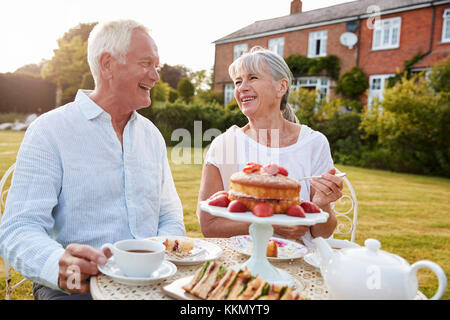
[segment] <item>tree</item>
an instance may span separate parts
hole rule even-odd
[[[64,104],[73,100],[79,88],[87,83],[86,74],[91,72],[87,60],[87,40],[90,32],[96,23],[90,23],[88,24],[81,24],[65,33],[63,37],[58,40],[58,49],[54,49],[54,56],[43,67],[41,73],[42,77],[51,81],[56,85],[57,89],[62,91],[61,103]]]
[[[180,65],[172,66],[165,64],[161,67],[160,72],[160,74],[161,80],[168,83],[171,88],[176,89],[177,89],[178,85],[178,84],[181,80],[182,79],[188,77],[189,71],[190,73],[189,69],[184,66]]]
[[[208,78],[206,72],[206,70],[198,70],[200,71],[190,72],[189,77],[191,80],[193,85],[194,85],[196,93],[199,90],[204,90],[208,83],[207,84]]]
[[[177,88],[180,96],[185,102],[189,103],[192,99],[195,93],[195,88],[194,86],[188,78],[183,78],[179,83]]]
[[[28,64],[21,67],[17,69],[14,73],[28,74],[33,75],[40,77],[41,73],[42,66],[42,62],[41,64]]]
[[[436,64],[432,70],[430,77],[431,83],[435,91],[440,92],[450,92],[450,58],[447,59]]]

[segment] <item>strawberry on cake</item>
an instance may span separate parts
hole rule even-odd
[[[249,161],[243,171],[234,173],[230,179],[230,189],[228,193],[228,197],[230,201],[237,200],[244,205],[251,211],[258,211],[258,204],[264,204],[268,205],[273,209],[273,213],[286,213],[290,207],[300,204],[300,183],[295,179],[288,177],[288,173],[285,168],[276,164],[270,164],[265,166]],[[265,209],[267,209],[267,206],[259,206]]]

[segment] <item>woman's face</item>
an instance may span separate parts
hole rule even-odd
[[[283,80],[278,81],[274,80],[272,74],[268,71],[266,66],[263,66],[258,74],[254,73],[249,73],[245,69],[238,72],[234,80],[235,88],[235,97],[240,109],[246,116],[251,118],[258,117],[265,117],[269,116],[273,113],[280,113],[280,104],[282,96],[286,92],[283,88]]]

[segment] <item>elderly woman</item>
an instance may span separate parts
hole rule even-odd
[[[328,222],[311,226],[274,226],[274,233],[289,239],[301,238],[306,245],[310,245],[313,237],[328,237],[332,235],[337,223],[330,204],[342,196],[342,179],[334,175],[335,171],[327,139],[322,133],[315,131],[304,125],[300,125],[291,106],[287,103],[292,75],[284,59],[275,53],[260,47],[255,47],[238,59],[228,68],[235,85],[235,97],[241,111],[248,119],[248,124],[241,128],[233,126],[213,141],[208,151],[203,169],[198,201],[206,200],[213,194],[221,190],[228,190],[231,173],[239,171],[250,161],[262,164],[276,163],[286,168],[290,176],[298,180],[304,176],[321,175],[322,178],[302,181],[300,199],[311,201],[330,214]],[[234,221],[215,216],[203,211],[198,207],[197,212],[203,234],[207,237],[228,237],[237,235],[248,234],[249,223]]]

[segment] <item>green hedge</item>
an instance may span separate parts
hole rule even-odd
[[[158,128],[161,132],[168,146],[176,146],[180,141],[172,141],[172,134],[174,130],[182,128],[188,130],[192,138],[192,142],[191,146],[194,147],[194,127],[195,121],[201,121],[201,127],[202,135],[207,129],[215,128],[223,132],[230,127],[235,124],[241,127],[247,123],[247,119],[239,110],[230,110],[216,104],[208,105],[204,105],[197,103],[186,104],[182,102],[177,102],[173,103],[157,103],[148,108],[140,109],[139,113],[151,120]],[[203,141],[203,147],[208,145],[211,141]]]
[[[10,112],[26,114],[31,113],[43,113],[52,109],[55,107],[55,85],[50,82],[30,74],[14,73],[8,73],[4,74],[0,74],[0,113],[8,113]]]

